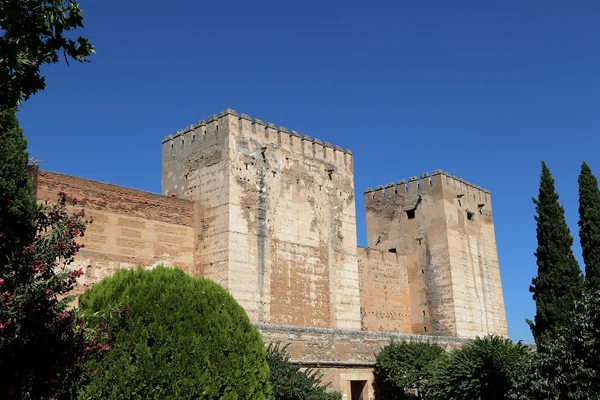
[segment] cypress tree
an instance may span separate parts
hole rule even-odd
[[[530,287],[536,306],[536,313],[534,322],[528,321],[536,343],[548,337],[553,337],[559,328],[566,325],[574,302],[580,298],[583,288],[583,277],[572,250],[573,238],[568,228],[564,214],[564,209],[559,202],[559,196],[555,190],[554,180],[546,164],[542,161],[542,173],[538,199],[533,199],[536,206],[537,237],[538,245],[535,255],[537,259],[538,275],[533,279]]]
[[[0,115],[0,257],[0,266],[4,263],[14,248],[16,242],[27,243],[32,239],[35,232],[33,221],[37,209],[35,197],[32,192],[27,170],[28,154],[26,150],[27,142],[20,127],[14,111],[10,110]]]
[[[578,180],[579,184],[579,234],[585,268],[586,282],[588,287],[595,289],[600,289],[600,190],[598,185],[598,181],[587,164],[583,162],[581,168],[581,172]]]

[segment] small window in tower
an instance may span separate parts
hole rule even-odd
[[[408,219],[414,219],[415,217],[415,211],[414,209],[412,210],[407,210],[406,212],[406,216],[407,214]]]
[[[392,253],[397,253],[397,252],[396,248],[392,248],[392,249],[387,250]]]
[[[182,142],[182,147],[184,144],[184,140],[182,138],[181,144]]]
[[[422,275],[424,274],[424,270],[421,271]]]
[[[423,316],[427,315],[426,314],[424,310],[422,312]]]
[[[428,332],[427,331],[427,327],[425,325],[424,327],[424,333]]]
[[[467,212],[467,219],[471,221],[474,219],[474,214],[472,212],[468,211]]]

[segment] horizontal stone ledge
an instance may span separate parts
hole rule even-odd
[[[323,367],[330,368],[374,368],[376,362],[370,362],[366,361],[362,362],[358,361],[357,362],[349,361],[325,361],[309,360],[305,361],[295,360],[290,360],[291,363],[300,365],[302,367],[306,367],[319,368]]]
[[[255,323],[254,326],[260,331],[266,334],[270,332],[277,333],[296,333],[301,334],[303,333],[310,334],[350,336],[368,339],[389,339],[425,341],[448,343],[465,343],[471,340],[471,338],[446,336],[424,335],[369,331],[342,329],[322,328],[310,327],[292,326],[269,324]]]

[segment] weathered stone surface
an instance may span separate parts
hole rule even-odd
[[[273,343],[290,344],[287,348],[293,361],[304,367],[319,368],[324,374],[324,380],[331,382],[336,389],[347,395],[346,399],[350,399],[350,381],[367,381],[363,395],[365,399],[375,400],[373,389],[373,375],[372,370],[377,352],[392,340],[427,341],[439,344],[443,349],[450,350],[458,347],[467,341],[463,338],[445,337],[377,332],[367,332],[352,330],[296,327],[262,324],[255,324],[266,344]]]
[[[267,129],[257,130],[250,125],[240,124],[240,119],[225,115],[219,119],[219,128],[209,140],[188,146],[163,146],[163,192],[199,202],[204,210],[213,212],[214,221],[206,221],[206,231],[219,231],[219,241],[201,246],[202,259],[211,262],[202,268],[204,275],[223,284],[244,308],[253,321],[289,325],[360,329],[359,283],[356,256],[357,250],[352,155],[334,151],[333,146],[302,140],[298,134],[288,134],[285,128],[275,129],[275,124],[267,123]]]
[[[303,365],[323,368],[335,387],[349,395],[351,380],[372,382],[372,365],[376,352],[392,338],[439,340],[447,348],[461,345],[466,338],[491,333],[507,336],[506,321],[489,192],[439,170],[364,191],[368,248],[357,248],[353,152],[268,123],[228,109],[162,140],[162,195],[155,194],[44,171],[37,173],[35,188],[39,201],[54,200],[61,190],[81,200],[80,206],[95,218],[83,241],[86,246],[72,267],[85,269],[75,295],[119,268],[147,267],[162,263],[179,266],[194,276],[205,276],[219,283],[233,295],[260,329],[266,342],[278,341],[289,342],[292,357]],[[365,389],[365,398],[371,399],[372,393]]]
[[[393,196],[389,192],[394,188],[365,193],[365,207],[369,247],[385,251],[392,250],[405,257],[403,264],[407,270],[410,292],[410,309],[412,317],[412,332],[465,337],[473,337],[490,333],[508,336],[492,216],[490,194],[439,170],[431,176],[422,173],[420,181],[414,176],[410,178],[407,187],[404,181],[399,181]]]

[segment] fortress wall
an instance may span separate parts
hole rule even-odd
[[[404,333],[412,333],[410,294],[409,287],[409,279],[405,256],[394,253],[359,247],[358,252],[358,267],[360,282],[360,293],[362,330]]]
[[[458,336],[471,337],[488,332],[508,336],[494,228],[490,193],[449,174],[443,174],[441,182],[443,187],[447,218],[448,239],[450,251],[449,256],[452,267],[454,302]]]
[[[376,356],[382,348],[392,340],[423,341],[428,341],[437,343],[448,351],[463,345],[468,340],[463,338],[376,332],[366,332],[350,330],[296,327],[262,324],[256,324],[265,344],[278,343],[282,346],[286,344],[292,360],[304,367],[319,368],[324,375],[324,382],[332,382],[333,388],[340,391],[350,399],[350,381],[361,381],[366,383],[363,393],[365,399],[374,399],[373,382],[373,369]]]
[[[375,190],[367,189],[364,194],[368,245],[372,248],[384,251],[394,250],[405,258],[405,267],[408,274],[412,333],[446,335],[452,334],[454,323],[452,299],[452,283],[449,272],[448,249],[445,227],[445,215],[443,209],[438,206],[438,202],[442,197],[441,189],[436,184],[436,176],[432,181],[428,174],[423,174],[422,178],[412,177],[408,181],[400,180],[397,184],[389,183],[385,186],[377,186]]]
[[[228,156],[229,138],[228,133],[224,126],[219,126],[219,119],[213,115],[208,118],[166,137],[162,143],[162,191],[164,195],[195,201],[196,213],[198,217],[195,222],[196,232],[196,255],[198,273],[220,283],[223,287],[228,288],[229,236],[229,161]]]
[[[424,173],[421,178],[413,177],[407,182],[401,181],[365,191],[365,205],[369,246],[381,250],[396,248],[397,253],[406,255],[410,286],[413,333],[424,333],[431,330],[434,334],[471,337],[488,333],[507,334],[504,307],[493,224],[490,193],[483,189],[438,170],[431,177]],[[432,329],[427,329],[427,322],[422,316],[428,317]]]
[[[229,157],[230,161],[230,291],[245,308],[253,321],[290,325],[360,329],[359,290],[356,251],[356,229],[352,154],[348,151],[284,128],[227,110],[220,114],[219,123],[225,125],[230,133]]]
[[[40,202],[57,200],[57,193],[62,192],[78,200],[78,205],[71,207],[73,211],[85,210],[87,216],[93,217],[93,223],[87,227],[86,235],[78,241],[85,246],[80,252],[71,268],[83,268],[84,275],[78,279],[78,285],[72,293],[78,295],[90,286],[103,278],[111,275],[120,268],[130,268],[140,266],[150,267],[161,263],[176,265],[192,275],[198,275],[194,267],[194,206],[192,202],[99,182],[42,170],[38,170],[35,177],[37,198]]]

